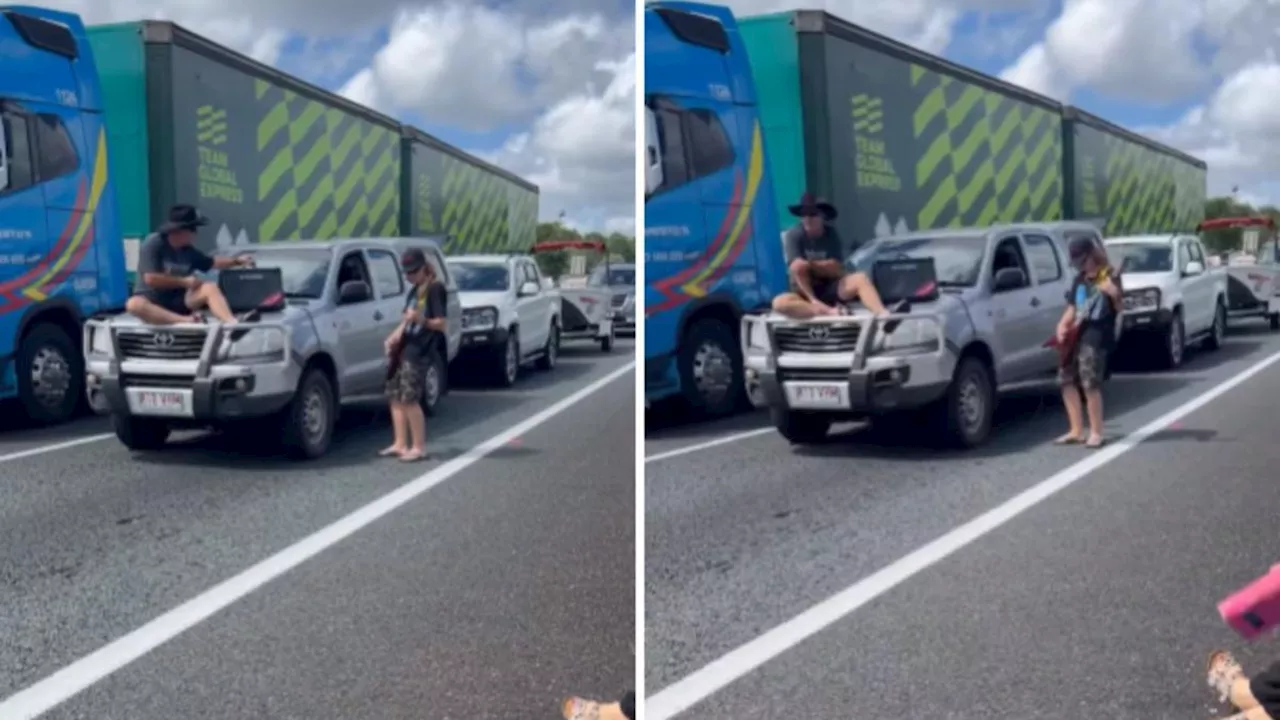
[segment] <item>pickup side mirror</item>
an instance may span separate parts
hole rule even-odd
[[[9,182],[9,166],[7,154],[7,150],[9,146],[8,139],[8,131],[7,122],[2,118],[0,118],[0,191],[8,190]]]
[[[1028,285],[1026,274],[1020,268],[1002,268],[996,272],[993,283],[993,292],[999,293],[1021,288]]]
[[[1185,267],[1183,271],[1184,276],[1191,277],[1200,275],[1205,272],[1205,268],[1203,264],[1197,261],[1190,261]]]
[[[536,295],[541,291],[538,283],[531,281],[529,281],[522,284],[519,289],[518,296],[521,297],[527,297]]]
[[[339,293],[339,304],[344,305],[361,303],[372,299],[372,290],[369,284],[363,281],[355,280],[345,282],[340,286]]]

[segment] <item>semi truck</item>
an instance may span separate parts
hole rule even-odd
[[[871,239],[933,228],[1088,219],[1115,233],[1190,231],[1203,215],[1206,164],[1077,109],[912,48],[821,11],[799,10],[737,20],[727,8],[689,2],[655,2],[646,6],[646,378],[646,401],[678,397],[713,415],[743,404],[738,317],[762,309],[787,286],[781,243],[788,207],[807,190],[830,199],[840,211],[835,224],[849,252]]]
[[[30,418],[43,424],[72,418],[85,395],[80,326],[87,317],[118,311],[129,295],[140,243],[176,201],[196,203],[214,222],[201,230],[199,245],[208,252],[274,240],[412,236],[442,237],[447,251],[528,249],[536,240],[538,187],[412,127],[253,60],[169,22],[143,21],[86,28],[77,15],[28,6],[0,6],[0,341],[0,400],[17,398]]]

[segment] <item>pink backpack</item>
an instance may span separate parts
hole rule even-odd
[[[1252,582],[1221,601],[1218,605],[1219,612],[1225,622],[1246,640],[1252,640],[1272,628],[1280,625],[1280,564],[1272,567],[1268,573]]]

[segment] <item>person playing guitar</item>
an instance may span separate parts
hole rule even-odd
[[[393,421],[394,442],[379,453],[385,457],[395,456],[406,463],[428,458],[425,448],[425,417],[420,403],[424,395],[425,363],[431,348],[442,347],[446,328],[447,291],[421,250],[411,249],[402,254],[401,263],[404,274],[413,286],[407,296],[403,319],[395,331],[387,338],[384,347],[388,360],[386,391]]]
[[[1067,294],[1067,307],[1057,327],[1055,342],[1060,353],[1059,380],[1069,422],[1069,431],[1056,440],[1057,444],[1084,444],[1091,449],[1102,446],[1103,410],[1101,386],[1107,375],[1107,361],[1115,343],[1117,318],[1122,308],[1122,288],[1119,274],[1110,265],[1103,247],[1092,237],[1078,237],[1069,242],[1069,256],[1077,274]],[[1082,390],[1088,413],[1089,433],[1086,439],[1083,427]]]

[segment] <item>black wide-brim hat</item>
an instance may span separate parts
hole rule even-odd
[[[209,224],[209,219],[201,214],[195,206],[187,204],[176,204],[170,210],[168,220],[161,224],[159,231],[163,233],[178,230],[193,230]]]
[[[810,192],[805,192],[797,204],[790,205],[788,209],[793,216],[800,217],[816,214],[821,214],[826,220],[830,221],[838,218],[838,212],[835,206],[820,197],[816,196]]]

